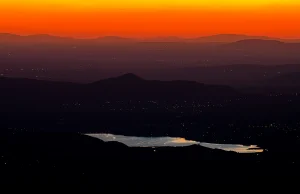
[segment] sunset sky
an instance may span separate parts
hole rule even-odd
[[[32,34],[48,34],[64,36],[83,37],[81,38],[112,35],[130,37],[140,37],[170,36],[193,37],[216,34],[233,33],[238,34],[261,35],[286,38],[300,38],[300,0],[211,0],[207,1],[191,0],[113,0],[106,1],[102,0],[22,0],[2,0],[0,3],[0,31],[25,35]]]

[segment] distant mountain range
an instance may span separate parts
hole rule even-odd
[[[290,43],[284,42],[277,40],[273,40],[255,39],[244,39],[246,40],[241,40],[234,42],[228,43],[224,45],[223,49],[228,49],[243,50],[248,51],[253,53],[254,52],[275,53],[279,52],[284,53],[289,52],[294,50],[298,52],[300,48],[300,43]]]
[[[132,42],[136,42],[136,40],[134,39],[121,37],[115,36],[104,36],[106,37],[101,37],[94,39],[89,39],[93,41],[93,40],[99,42],[101,42],[105,43],[105,42],[109,43],[113,42],[111,43],[117,42],[115,43],[120,43],[124,42],[125,43]]]
[[[160,37],[156,37],[144,39],[127,38],[116,36],[106,36],[97,38],[85,39],[76,39],[68,37],[63,37],[55,36],[44,34],[30,35],[26,36],[22,36],[14,34],[4,33],[0,33],[0,42],[7,41],[54,41],[61,40],[59,41],[65,40],[63,41],[72,40],[90,40],[106,42],[178,42],[201,43],[207,43],[211,42],[220,43],[226,43],[235,42],[243,40],[257,39],[266,40],[275,40],[279,41],[292,43],[293,42],[300,42],[300,39],[286,39],[276,38],[264,36],[252,36],[240,34],[220,34],[208,36],[199,37],[195,38],[185,38],[173,36]]]
[[[191,40],[174,37],[162,37],[146,40],[138,40],[113,36],[102,37],[94,39],[76,39],[44,35],[21,36],[10,34],[0,34],[0,77],[16,77],[35,78],[49,80],[58,80],[89,83],[101,79],[118,76],[128,72],[134,73],[151,80],[162,80],[167,81],[179,79],[181,80],[196,81],[207,84],[243,85],[255,83],[282,74],[300,71],[300,43],[289,43],[271,39],[267,37],[257,37],[242,35],[217,35]]]
[[[245,40],[241,40],[235,41],[234,42],[227,44],[229,45],[238,47],[242,47],[257,46],[266,46],[271,47],[276,46],[280,46],[285,44],[286,43],[281,41],[275,40],[258,39],[243,39]]]
[[[237,34],[217,34],[219,35],[214,35],[201,37],[193,39],[190,39],[190,41],[199,42],[221,42],[226,43],[231,42],[235,42],[243,40],[256,39],[269,40],[274,39],[272,38],[264,36],[252,36]]]
[[[70,41],[74,40],[73,38],[65,37],[54,36],[46,34],[40,34],[24,36],[17,35],[13,34],[5,33],[0,33],[0,41],[3,42],[17,42],[15,43],[24,42],[49,42],[66,41]]]

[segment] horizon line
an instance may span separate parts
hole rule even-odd
[[[43,33],[25,34],[21,34],[9,32],[0,32],[0,36],[5,34],[10,35],[14,35],[22,37],[39,36],[49,36],[61,38],[65,38],[83,40],[90,40],[104,38],[111,37],[128,39],[139,40],[150,40],[156,38],[176,38],[186,40],[209,37],[225,35],[238,36],[244,36],[262,38],[266,38],[276,40],[295,40],[299,39],[300,41],[300,37],[295,38],[281,37],[275,37],[264,35],[254,35],[238,33],[219,33],[207,35],[191,36],[179,36],[173,35],[163,36],[159,35],[155,36],[148,36],[142,37],[138,36],[129,36],[113,35],[85,36],[87,37],[73,36],[69,36],[59,35],[48,33]]]

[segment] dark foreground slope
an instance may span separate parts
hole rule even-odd
[[[18,185],[24,184],[28,187],[37,188],[44,184],[49,185],[49,189],[59,189],[61,186],[70,190],[80,187],[85,191],[89,190],[91,186],[101,190],[105,189],[124,190],[144,189],[148,187],[152,188],[175,189],[181,189],[194,184],[198,185],[207,184],[231,184],[233,180],[237,184],[249,184],[253,181],[262,181],[266,178],[272,178],[273,175],[282,171],[283,167],[287,170],[287,165],[294,168],[297,164],[297,160],[292,163],[287,162],[287,158],[280,158],[285,156],[281,156],[275,157],[271,154],[267,153],[257,154],[239,154],[232,152],[213,150],[199,146],[194,146],[179,148],[129,148],[122,144],[113,142],[105,143],[100,140],[83,135],[74,133],[21,133],[17,134],[1,134],[0,151],[1,157],[0,162],[2,183]],[[276,173],[267,169],[273,169],[276,165]],[[287,173],[296,173],[291,171],[285,171]],[[25,189],[22,187],[13,187],[19,189]],[[197,163],[192,162],[191,160],[197,160]],[[178,184],[176,188],[173,184]]]
[[[138,181],[140,176],[146,183],[153,168],[158,172],[153,162],[149,161],[145,163],[140,160],[162,160],[160,165],[165,166],[163,160],[184,160],[197,159],[205,161],[209,161],[220,160],[219,163],[223,162],[228,163],[232,160],[241,161],[245,158],[238,154],[208,149],[197,146],[182,148],[130,148],[122,144],[113,142],[105,143],[100,140],[74,133],[21,133],[17,134],[1,134],[0,153],[1,154],[0,165],[3,170],[0,176],[8,183],[18,184],[23,183],[37,186],[43,183],[51,184],[58,183],[64,184],[71,183],[75,186],[77,184],[84,185],[90,183],[96,183],[102,185],[103,190],[108,185],[120,185],[134,181]],[[178,169],[175,164],[174,169]],[[160,177],[153,177],[155,179]]]

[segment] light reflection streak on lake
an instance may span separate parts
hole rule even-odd
[[[113,141],[119,142],[124,144],[130,147],[181,147],[194,145],[198,145],[209,148],[214,149],[218,149],[226,151],[233,151],[239,153],[258,153],[263,152],[263,149],[261,149],[255,145],[248,145],[250,146],[235,144],[219,144],[199,142],[190,140],[186,140],[185,138],[163,137],[142,137],[128,136],[108,134],[98,133],[100,134],[86,134],[86,135],[100,139],[106,142]]]

